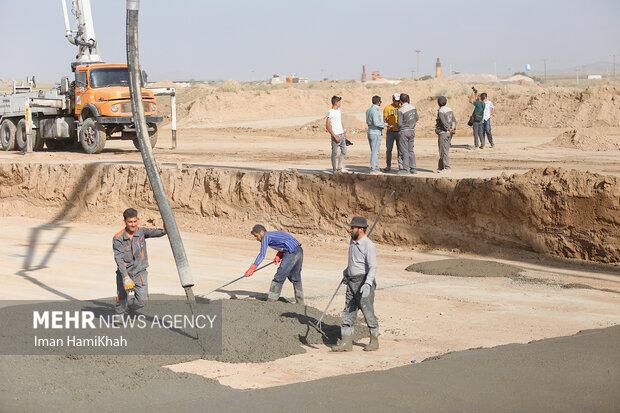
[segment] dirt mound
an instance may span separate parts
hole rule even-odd
[[[430,80],[422,82],[405,81],[398,85],[363,84],[359,82],[319,82],[302,85],[253,86],[225,83],[219,86],[201,85],[180,89],[177,94],[178,100],[179,126],[187,128],[216,127],[222,124],[246,121],[324,115],[329,108],[329,100],[333,94],[343,96],[343,113],[358,117],[369,107],[371,95],[382,96],[385,104],[391,102],[391,94],[395,92],[408,93],[421,116],[417,127],[419,136],[434,136],[434,125],[437,109],[436,96],[443,95],[449,98],[448,104],[455,112],[461,130],[467,129],[466,122],[473,109],[468,99],[472,85],[482,92],[487,92],[496,109],[494,120],[497,125],[509,125],[542,128],[565,128],[620,127],[620,87],[608,83],[583,89],[560,87],[544,88],[531,82],[509,83],[481,83],[453,80]],[[167,113],[169,102],[165,99],[160,99],[163,114]],[[298,131],[291,127],[280,131],[291,135]],[[364,128],[363,122],[358,122],[357,127]]]
[[[620,150],[620,139],[612,136],[606,130],[599,128],[581,128],[568,130],[562,133],[549,143],[542,145],[544,147],[551,147],[575,149],[593,151],[599,151]]]
[[[322,176],[285,171],[256,172],[200,168],[181,169],[163,168],[162,179],[183,229],[222,234],[246,234],[248,225],[260,221],[274,227],[302,234],[341,236],[347,229],[345,225],[352,215],[376,216],[382,198],[392,190],[396,191],[396,201],[387,211],[381,225],[375,230],[374,237],[377,241],[402,245],[428,244],[461,248],[474,251],[483,250],[483,244],[529,250],[565,257],[606,262],[620,262],[620,184],[615,177],[562,169],[536,169],[521,175],[483,179],[414,178],[395,176],[346,175]],[[12,217],[16,214],[41,215],[52,218],[52,210],[59,220],[75,219],[109,223],[116,220],[120,211],[129,206],[141,208],[147,216],[157,216],[155,203],[143,168],[109,164],[66,165],[36,164],[1,164],[0,170],[0,214]]]

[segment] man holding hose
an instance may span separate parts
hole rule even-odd
[[[378,337],[379,333],[378,322],[374,312],[374,297],[376,286],[375,280],[377,267],[376,248],[374,243],[368,238],[367,233],[368,224],[366,218],[360,217],[353,217],[350,226],[351,241],[349,245],[348,266],[343,272],[343,278],[342,283],[347,286],[345,302],[345,307],[342,314],[341,338],[336,345],[332,347],[332,351],[339,352],[347,352],[352,350],[354,326],[357,318],[358,309],[362,311],[370,332],[370,343],[364,347],[364,351],[376,351],[379,347]]]

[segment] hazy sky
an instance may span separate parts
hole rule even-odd
[[[499,73],[522,70],[528,62],[534,70],[542,70],[542,58],[548,58],[548,69],[565,69],[581,64],[611,60],[610,53],[620,53],[620,0],[525,0],[519,1],[483,0],[392,0],[387,2],[364,0],[141,0],[141,61],[152,79],[264,79],[275,73],[295,73],[313,78],[358,78],[363,63],[369,71],[378,69],[386,76],[407,76],[415,66],[415,49],[423,49],[420,62],[422,73],[433,73],[436,58],[441,57],[446,72],[450,68],[464,72],[493,72],[495,61]],[[75,47],[66,42],[60,0],[27,0],[4,0],[0,0],[0,78],[23,77],[31,73],[41,79],[54,81],[70,71],[70,63],[75,54]],[[125,0],[92,0],[95,24],[100,53],[107,62],[125,61]]]

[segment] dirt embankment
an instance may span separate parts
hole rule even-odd
[[[620,183],[615,177],[557,169],[537,169],[522,175],[484,179],[446,179],[356,175],[321,176],[284,171],[254,172],[201,168],[182,169],[163,168],[163,180],[183,229],[224,234],[245,234],[249,225],[259,222],[298,233],[317,235],[346,235],[346,224],[352,215],[365,215],[372,219],[378,211],[381,199],[392,190],[397,191],[396,202],[386,209],[385,218],[375,232],[374,238],[379,241],[404,246],[423,243],[474,250],[482,243],[535,251],[558,256],[605,262],[620,262]],[[125,207],[135,206],[143,210],[145,216],[157,216],[153,196],[142,168],[107,164],[71,165],[1,164],[0,169],[0,208],[3,215],[32,215],[61,220],[85,220],[91,222],[118,222],[118,216]]]

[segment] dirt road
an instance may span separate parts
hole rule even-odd
[[[198,129],[183,129],[178,132],[178,148],[170,151],[171,139],[165,127],[161,132],[155,153],[159,162],[184,163],[199,166],[214,166],[270,170],[297,169],[316,173],[330,170],[330,145],[327,135],[309,136],[291,134],[287,136],[262,135],[253,131],[239,132],[228,130]],[[468,135],[454,137],[451,158],[454,164],[451,178],[488,177],[514,173],[522,173],[532,168],[554,166],[614,175],[620,175],[620,166],[617,161],[620,151],[588,151],[540,146],[553,140],[559,131],[546,129],[534,130],[523,130],[521,135],[502,136],[502,128],[508,132],[508,128],[497,127],[495,148],[472,150],[473,139]],[[30,154],[26,157],[17,153],[0,152],[0,162],[59,163],[66,162],[79,163],[94,162],[141,163],[140,155],[129,141],[112,141],[107,142],[105,151],[98,155],[88,155],[78,152],[43,152]],[[419,176],[434,177],[437,166],[437,142],[435,138],[417,138],[415,147]],[[370,153],[368,142],[362,133],[352,138],[354,145],[350,146],[347,163],[352,172],[368,173]],[[380,166],[385,167],[385,141],[380,154]]]

